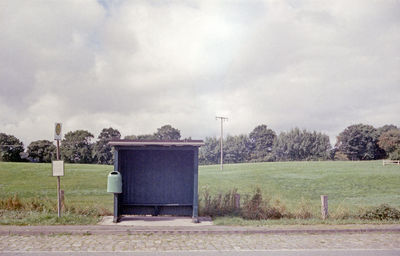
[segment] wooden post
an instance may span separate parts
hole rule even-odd
[[[240,209],[240,194],[236,194],[234,195],[235,205],[235,209],[238,210]]]
[[[58,217],[61,217],[61,198],[60,183],[60,176],[57,176],[57,205],[58,213]]]
[[[64,194],[64,190],[60,190],[61,205],[61,209],[65,210],[65,201]]]
[[[326,195],[321,195],[321,209],[322,219],[324,219],[324,220],[328,218],[328,196]]]

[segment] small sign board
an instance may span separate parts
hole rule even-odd
[[[60,160],[53,160],[52,163],[53,176],[64,176],[64,161]]]
[[[61,140],[62,138],[62,123],[55,123],[55,128],[54,139],[57,140]]]

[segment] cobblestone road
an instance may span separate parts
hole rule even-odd
[[[193,250],[264,250],[287,249],[344,249],[348,248],[355,249],[396,249],[400,248],[400,233],[355,233],[353,234],[143,234],[121,235],[35,235],[6,235],[0,236],[0,252],[35,251],[170,251]]]

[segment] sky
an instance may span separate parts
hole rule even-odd
[[[162,125],[169,124],[181,131],[182,136],[203,139],[207,136],[219,136],[220,123],[214,116],[225,116],[230,119],[223,125],[225,134],[237,135],[251,132],[258,124],[265,124],[278,133],[297,127],[311,131],[315,130],[329,135],[333,144],[337,135],[351,124],[362,123],[379,127],[385,124],[400,125],[400,0],[270,1],[245,0],[219,1],[172,1],[68,0],[64,1],[38,0],[2,0],[0,4],[0,132],[14,135],[28,145],[31,141],[43,139],[54,140],[54,122],[63,123],[63,133],[80,129],[89,130],[96,138],[103,128],[113,127],[119,130],[123,136],[153,133]]]

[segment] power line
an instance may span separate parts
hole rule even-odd
[[[221,154],[220,159],[221,166],[221,170],[223,170],[223,122],[228,120],[228,118],[227,117],[217,116],[216,115],[216,120],[220,119],[221,121],[221,130],[220,145],[221,149],[220,150]]]

